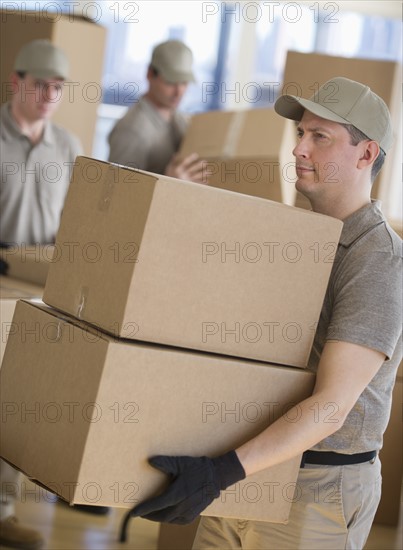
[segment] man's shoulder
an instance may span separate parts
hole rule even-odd
[[[402,251],[402,240],[390,226],[387,221],[381,209],[381,203],[378,201],[374,201],[354,213],[350,217],[345,220],[340,241],[341,246],[349,256],[364,254],[387,253],[401,257]]]
[[[148,106],[140,99],[139,101],[130,106],[124,115],[116,123],[112,131],[121,133],[128,132],[132,134],[146,135],[148,128],[153,126]]]
[[[385,219],[375,226],[356,243],[356,253],[365,256],[370,254],[375,255],[388,255],[392,257],[402,258],[402,240],[391,227]]]

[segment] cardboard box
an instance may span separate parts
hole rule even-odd
[[[293,183],[295,179],[294,160],[292,156],[292,147],[295,131],[293,123],[277,115],[273,109],[256,109],[247,111],[214,111],[193,115],[190,124],[181,146],[180,156],[184,157],[192,153],[198,153],[201,158],[205,160],[204,176],[208,184],[220,188],[294,205],[295,192]],[[290,168],[291,182],[288,176],[288,163]]]
[[[380,452],[380,458],[382,465],[382,491],[381,500],[375,516],[374,522],[387,525],[397,526],[400,520],[401,500],[402,472],[403,451],[402,444],[403,439],[402,426],[402,418],[401,414],[403,399],[403,377],[398,374],[393,392],[392,407],[389,423],[384,435],[383,446]],[[401,372],[403,362],[401,361],[398,372]]]
[[[0,72],[2,85],[1,104],[10,99],[12,90],[10,76],[17,53],[24,44],[35,39],[47,39],[64,50],[69,59],[70,67],[70,79],[65,85],[63,101],[52,119],[55,123],[69,130],[79,137],[87,154],[91,154],[97,118],[97,109],[102,97],[102,76],[106,35],[106,28],[74,13],[65,14],[49,12],[46,5],[34,12],[19,10],[1,10],[1,43]]]
[[[190,524],[186,525],[181,525],[166,523],[161,523],[160,526],[157,546],[157,550],[192,550],[192,548],[200,520],[198,518]]]
[[[306,366],[312,343],[342,225],[339,220],[254,197],[139,171],[79,156],[67,196],[44,293],[44,302],[117,336],[302,367]]]
[[[4,276],[0,276],[0,311],[1,327],[0,350],[0,368],[1,366],[7,341],[9,335],[13,330],[13,325],[12,320],[17,300],[21,298],[40,298],[43,292],[43,288]]]
[[[2,457],[33,479],[70,502],[123,507],[129,507],[160,491],[166,480],[164,475],[147,464],[147,458],[156,454],[181,455],[217,455],[236,447],[258,433],[298,402],[312,394],[315,376],[307,371],[158,346],[114,339],[46,307],[19,301],[12,322],[21,329],[10,334],[0,376],[3,407],[1,434]],[[230,488],[206,510],[206,514],[281,522],[287,521],[300,464],[300,456],[250,477]],[[299,419],[290,413],[290,423]]]
[[[7,266],[7,276],[24,281],[39,285],[43,287],[45,284],[50,262],[52,261],[54,249],[53,245],[39,245],[37,244],[31,245],[22,244],[0,249],[0,259],[6,262]]]
[[[308,98],[324,83],[335,76],[343,76],[366,84],[385,101],[391,112],[394,129],[395,138],[393,147],[386,157],[384,166],[372,187],[371,196],[382,200],[386,212],[388,208],[388,198],[391,182],[400,177],[400,161],[396,163],[399,174],[394,173],[394,157],[400,158],[400,149],[397,137],[401,130],[400,122],[401,118],[401,66],[398,62],[370,59],[340,57],[313,53],[302,53],[288,50],[281,93],[295,95]],[[295,205],[299,207],[310,209],[310,203],[303,195],[297,193]],[[329,90],[330,95],[333,90]]]

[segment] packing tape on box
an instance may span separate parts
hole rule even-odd
[[[55,343],[61,340],[63,334],[62,327],[62,321],[59,321],[54,325],[51,324],[47,326],[46,331],[46,337],[50,342]]]
[[[107,211],[111,203],[113,194],[114,193],[115,185],[119,178],[118,174],[119,166],[117,165],[110,165],[105,172],[105,174],[102,185],[101,194],[98,204],[98,209],[102,211]]]
[[[235,156],[240,138],[242,134],[244,127],[246,116],[246,111],[236,111],[233,115],[230,123],[228,129],[226,137],[223,148],[223,157],[231,157]]]
[[[80,320],[86,305],[89,292],[89,287],[85,286],[81,288],[79,302],[78,304],[76,316]]]

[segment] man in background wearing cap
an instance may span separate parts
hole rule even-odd
[[[35,40],[23,46],[15,61],[11,81],[13,88],[13,95],[10,102],[3,105],[0,112],[0,135],[2,171],[0,194],[0,240],[2,245],[21,244],[46,244],[54,242],[66,193],[69,185],[71,169],[77,155],[81,154],[81,145],[75,136],[50,122],[52,116],[58,108],[62,94],[63,83],[68,77],[68,61],[64,53],[46,40]],[[0,478],[1,483],[0,498],[0,544],[27,549],[40,548],[43,543],[41,535],[33,530],[22,527],[14,516],[14,500],[16,495],[12,495],[6,490],[18,486],[19,473],[0,459]]]
[[[117,122],[109,136],[110,151],[109,161],[156,173],[201,183],[203,179],[203,165],[196,154],[190,155],[184,159],[179,159],[177,153],[187,126],[187,120],[177,109],[190,82],[195,80],[192,70],[192,52],[185,44],[176,40],[170,40],[156,46],[153,51],[151,61],[147,71],[148,91],[131,107],[123,118]]]
[[[11,79],[13,90],[11,101],[3,105],[0,112],[2,164],[3,165],[0,195],[0,239],[2,243],[46,244],[54,242],[66,193],[68,188],[72,166],[77,155],[81,153],[82,149],[78,139],[67,131],[49,122],[61,102],[63,83],[68,77],[68,61],[64,53],[46,40],[35,40],[23,46],[16,58]]]
[[[363,549],[380,499],[381,473],[378,455],[390,413],[392,391],[401,354],[402,278],[402,242],[386,222],[378,201],[371,201],[371,186],[393,141],[390,115],[384,102],[365,85],[342,77],[336,77],[322,86],[309,101],[288,95],[280,97],[275,104],[276,113],[298,122],[298,141],[293,153],[296,159],[297,189],[310,199],[313,211],[341,219],[344,223],[309,361],[309,368],[318,374],[313,395],[300,403],[254,438],[233,451],[213,459],[205,457],[154,457],[150,461],[153,466],[170,475],[173,482],[164,493],[134,508],[130,514],[158,522],[189,523],[215,499],[222,490],[248,476],[304,453],[288,524],[228,519],[204,516],[201,520],[193,549],[240,548],[257,550],[300,549],[311,550],[338,549]],[[299,418],[298,422],[290,422],[288,418]]]

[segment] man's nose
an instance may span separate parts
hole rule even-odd
[[[292,152],[295,157],[306,158],[309,156],[309,149],[308,144],[306,139],[302,138],[300,138],[298,143],[297,144],[294,148]]]
[[[50,84],[47,84],[49,85],[44,86],[42,95],[44,100],[44,101],[53,103],[59,100],[61,96],[61,87]]]

